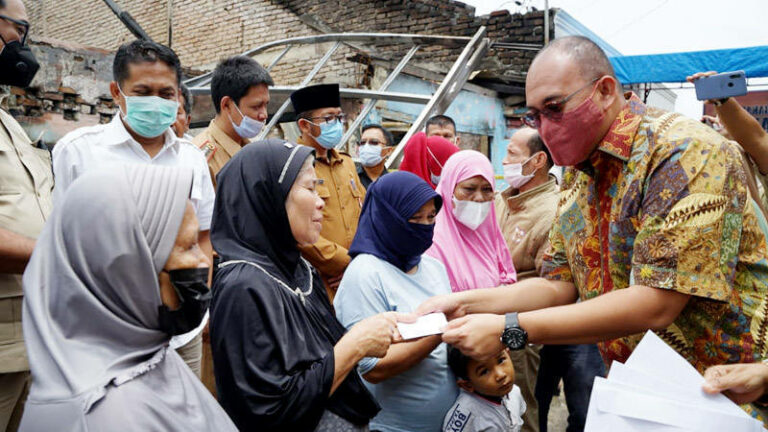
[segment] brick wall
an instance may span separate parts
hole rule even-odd
[[[41,65],[40,69],[28,88],[11,87],[9,96],[3,100],[2,108],[10,112],[20,123],[32,139],[40,138],[51,147],[64,134],[79,127],[107,122],[111,119],[116,109],[109,93],[109,83],[112,77],[111,69],[113,54],[106,50],[83,47],[78,45],[37,38],[30,41],[31,48]]]
[[[240,53],[266,42],[289,37],[319,34],[318,27],[306,24],[309,19],[332,31],[345,32],[380,32],[413,33],[471,36],[482,25],[487,26],[489,38],[497,41],[535,43],[543,43],[543,12],[534,12],[523,16],[502,11],[486,16],[475,17],[473,8],[457,1],[444,0],[172,0],[172,46],[185,66],[209,71],[223,57]],[[111,50],[133,37],[101,0],[38,0],[28,2],[33,35],[68,41]],[[121,0],[117,3],[132,15],[152,38],[161,43],[168,43],[168,0]],[[281,85],[296,85],[313,65],[307,59],[319,60],[326,47],[297,49],[286,57],[272,72]],[[356,52],[345,45],[333,57],[314,82],[337,80],[348,86],[364,85],[364,67],[352,65],[347,59]],[[499,50],[490,53],[482,68],[495,74],[512,77],[520,81],[519,71],[526,71],[534,52]],[[445,72],[460,51],[456,49],[433,48],[421,50],[414,61]],[[379,47],[381,52],[397,57],[403,52],[387,47]]]

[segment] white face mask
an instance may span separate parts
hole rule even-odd
[[[438,185],[439,182],[441,177],[430,172],[430,177],[431,181],[434,185]],[[427,147],[427,151],[434,161],[440,168],[442,170],[443,166],[442,165],[439,161],[434,155],[431,150]]]
[[[441,176],[437,176],[431,173],[430,172],[430,177],[431,181],[434,185],[438,185],[440,180]]]
[[[457,200],[454,196],[452,200],[454,206],[453,209],[453,213],[457,220],[470,229],[474,230],[488,217],[491,207],[492,201],[481,202]]]
[[[535,156],[533,155],[521,163],[503,164],[504,179],[512,188],[517,189],[529,182],[532,177],[534,177],[535,169],[531,174],[527,175],[522,174],[523,166]]]

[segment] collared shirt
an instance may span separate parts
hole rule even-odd
[[[192,140],[193,145],[202,150],[206,156],[207,161],[210,171],[210,176],[214,186],[216,185],[215,176],[221,169],[242,147],[217,125],[215,120],[212,120],[207,128]]]
[[[215,196],[204,154],[190,143],[175,136],[169,127],[164,134],[165,142],[162,149],[152,158],[128,132],[119,116],[115,116],[111,123],[81,128],[67,134],[53,148],[53,164],[56,183],[54,194],[54,202],[60,202],[66,190],[74,180],[88,170],[105,167],[114,164],[150,164],[166,166],[187,166],[194,169],[194,177],[191,198],[199,223],[201,231],[209,230],[210,226]]]
[[[349,155],[333,150],[329,150],[326,158],[317,158],[315,166],[316,176],[324,182],[318,185],[316,191],[325,202],[323,213],[323,225],[320,238],[316,243],[310,246],[301,247],[302,253],[309,262],[314,265],[325,278],[336,276],[342,273],[350,262],[348,251],[356,232],[365,194],[365,190],[360,181],[356,171],[354,163]],[[299,138],[298,143],[303,144]]]
[[[46,220],[52,209],[53,176],[51,170],[51,156],[47,149],[35,147],[21,127],[8,112],[0,109],[0,228],[35,239],[42,229]],[[0,373],[29,370],[23,339],[21,321],[22,299],[22,274],[0,274]]]
[[[550,175],[549,181],[522,193],[511,187],[497,194],[495,200],[496,213],[499,224],[511,254],[519,280],[538,276],[540,272],[544,253],[548,247],[548,235],[554,221],[558,200],[558,190],[556,179]]]
[[[361,183],[367,191],[370,186],[375,181],[370,178],[361,163],[356,163],[357,173]],[[385,166],[379,177],[380,178],[389,173]]]
[[[768,267],[765,235],[759,228],[756,208],[747,191],[745,171],[736,145],[697,121],[646,106],[632,94],[598,148],[579,169],[569,168],[565,174],[555,222],[550,237],[551,247],[545,255],[542,273],[548,279],[574,282],[582,299],[590,299],[613,290],[639,285],[677,291],[691,296],[685,308],[668,328],[656,332],[701,372],[711,365],[755,361],[765,357],[768,301]],[[597,344],[607,364],[612,360],[625,361],[642,335],[633,335]]]

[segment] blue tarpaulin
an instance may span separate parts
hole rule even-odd
[[[745,70],[747,78],[756,77],[768,77],[768,46],[759,46],[755,47],[663,54],[653,55],[617,56],[609,58],[621,84],[673,82],[684,82],[686,77],[694,73],[712,70],[723,72]]]

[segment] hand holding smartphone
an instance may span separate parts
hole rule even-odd
[[[730,97],[739,96],[747,94],[746,76],[744,71],[726,72],[699,78],[694,81],[696,95],[698,100],[710,100],[725,99]]]

